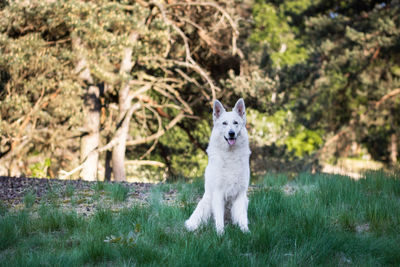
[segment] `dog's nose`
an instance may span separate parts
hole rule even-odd
[[[235,136],[235,132],[231,130],[230,129],[229,133],[228,133],[230,138],[234,138]]]

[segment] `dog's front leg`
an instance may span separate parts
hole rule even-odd
[[[216,229],[218,235],[222,235],[224,231],[224,197],[222,193],[222,192],[216,190],[213,194],[212,205],[212,209],[214,217]]]
[[[206,191],[205,193],[200,201],[197,206],[195,210],[188,220],[185,223],[185,227],[190,231],[197,229],[200,224],[200,223],[205,222],[207,221],[211,214],[211,199],[210,195]]]
[[[231,211],[233,222],[239,226],[243,233],[244,232],[249,232],[248,225],[247,211],[248,205],[248,199],[245,191],[238,196],[238,197],[233,203]]]

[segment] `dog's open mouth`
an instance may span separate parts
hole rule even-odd
[[[225,136],[225,139],[231,147],[233,145],[236,143],[236,138],[226,138]]]

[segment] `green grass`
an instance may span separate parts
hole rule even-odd
[[[24,196],[23,201],[24,202],[25,208],[31,208],[34,204],[36,199],[36,195],[34,191],[32,190],[28,191]]]
[[[67,197],[72,197],[74,195],[75,189],[73,186],[68,184],[65,189],[64,195]]]
[[[127,197],[129,192],[129,188],[126,187],[121,184],[116,183],[114,184],[107,184],[105,188],[105,189],[114,201],[119,202],[125,201]]]
[[[184,230],[184,221],[189,217],[202,193],[202,181],[198,180],[190,184],[179,183],[155,186],[147,206],[139,204],[116,213],[106,208],[99,208],[93,216],[83,217],[72,211],[66,212],[59,209],[50,196],[50,203],[41,202],[36,213],[31,208],[16,212],[2,207],[0,214],[0,266],[78,266],[82,265],[131,266],[135,265],[166,266],[312,266],[320,265],[335,266],[349,265],[362,266],[400,266],[400,179],[380,173],[369,173],[366,179],[355,181],[342,176],[326,175],[313,175],[304,173],[291,180],[282,174],[276,175],[270,174],[259,180],[250,194],[249,213],[251,234],[243,234],[236,226],[228,225],[222,237],[217,236],[212,221],[192,233]],[[163,203],[163,195],[171,190],[178,190],[175,205]],[[126,193],[113,193],[125,189],[104,188],[116,201],[124,201],[126,197],[112,196]],[[26,206],[33,202],[27,198]]]

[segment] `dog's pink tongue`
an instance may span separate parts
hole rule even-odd
[[[229,146],[230,145],[234,145],[236,141],[235,139],[228,139]]]

